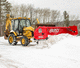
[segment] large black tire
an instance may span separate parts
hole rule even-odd
[[[27,46],[29,43],[29,41],[27,37],[25,36],[24,35],[21,39],[21,42],[22,46]]]
[[[16,38],[14,34],[10,34],[8,37],[8,41],[10,45],[17,45]]]

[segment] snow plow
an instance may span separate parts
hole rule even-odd
[[[56,35],[64,33],[66,34],[67,33],[73,35],[77,35],[78,33],[77,26],[73,25],[75,26],[63,27],[55,27],[57,26],[54,27],[50,26],[52,27],[48,26],[39,26],[36,30],[35,28],[34,34],[34,38],[35,40],[48,39],[48,35]]]

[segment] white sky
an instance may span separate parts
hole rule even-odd
[[[35,8],[39,8],[37,7],[42,8],[50,8],[52,11],[52,9],[55,10],[60,10],[61,12],[61,13],[66,10],[68,12],[70,12],[68,13],[74,15],[78,16],[76,15],[80,16],[80,0],[6,0],[13,4],[19,4],[17,5],[23,4],[27,4],[25,5],[29,4],[33,4]]]

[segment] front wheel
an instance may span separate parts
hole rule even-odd
[[[27,46],[29,43],[29,41],[27,37],[25,36],[24,35],[21,39],[21,43],[23,46]]]

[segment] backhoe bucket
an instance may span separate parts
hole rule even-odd
[[[5,31],[4,32],[4,39],[7,39],[9,34],[9,31],[7,30]]]
[[[8,40],[7,39],[7,38],[5,34],[4,35],[4,39]]]

